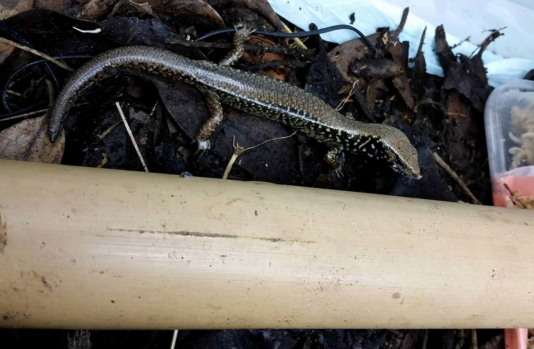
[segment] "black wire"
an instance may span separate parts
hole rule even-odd
[[[374,52],[377,51],[375,47],[367,37],[358,29],[350,25],[340,24],[316,30],[292,33],[284,33],[259,30],[254,30],[253,33],[274,37],[287,38],[292,38],[305,37],[313,35],[317,35],[333,31],[342,30],[351,30],[357,33],[370,50]],[[1,99],[4,107],[8,114],[0,115],[0,119],[23,114],[42,104],[42,102],[16,112],[12,112],[7,102],[7,89],[14,77],[24,70],[31,66],[38,64],[45,63],[45,68],[47,68],[47,73],[50,77],[56,88],[59,86],[56,78],[49,66],[47,60],[42,59],[42,60],[33,61],[17,69],[7,80],[1,92]],[[212,36],[227,33],[236,32],[237,28],[224,28],[209,32],[196,39],[195,41],[200,41]],[[93,58],[91,56],[72,55],[74,56],[65,56],[53,57],[58,60],[89,58]],[[28,42],[21,37],[17,35],[17,39],[22,42],[27,46],[31,47]],[[0,20],[0,29],[4,29],[5,25]]]
[[[13,113],[7,102],[7,90],[11,82],[14,78],[16,76],[21,72],[34,65],[41,64],[49,61],[45,59],[34,61],[22,66],[9,76],[4,85],[1,92],[1,99],[5,110],[9,113]],[[92,56],[82,55],[72,55],[68,56],[63,56],[53,57],[57,60],[75,59],[92,58]],[[0,115],[1,118],[5,115]]]
[[[31,106],[21,110],[7,114],[4,114],[0,115],[0,121],[1,121],[5,118],[7,118],[21,115],[30,112],[34,111],[36,108],[46,104],[46,102],[45,101],[41,101]],[[105,89],[101,87],[97,88],[91,89],[80,94],[80,97],[85,97],[101,91]]]
[[[360,37],[362,41],[366,44],[368,48],[374,52],[377,51],[375,47],[371,42],[361,31],[354,27],[350,25],[340,24],[342,25],[336,25],[320,29],[309,31],[300,32],[292,33],[284,33],[269,31],[257,30],[253,30],[253,33],[258,34],[275,37],[288,38],[295,38],[321,34],[333,31],[342,30],[351,30],[357,33]],[[237,28],[222,28],[207,33],[196,39],[195,41],[200,41],[212,36],[217,35],[224,33],[228,33],[235,32]]]
[[[41,102],[35,104],[31,106],[24,109],[6,114],[0,115],[0,121],[5,118],[8,118],[13,117],[31,112],[38,107],[45,104],[46,103],[45,101],[41,101]]]
[[[15,30],[6,24],[5,25],[5,21],[0,21],[0,30],[6,35],[14,41],[18,43],[26,46],[30,48],[34,47],[23,37]],[[59,84],[57,78],[54,73],[48,62],[44,64],[45,71],[48,76],[52,82],[53,85],[56,90],[59,90]],[[11,110],[9,109],[6,111],[11,112]]]

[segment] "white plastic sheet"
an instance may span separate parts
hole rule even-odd
[[[319,28],[340,24],[350,24],[349,16],[354,12],[355,18],[353,25],[367,35],[375,33],[378,27],[389,27],[393,29],[397,27],[404,7],[410,7],[410,14],[405,27],[400,36],[400,41],[410,41],[410,58],[415,55],[423,31],[426,25],[427,31],[424,49],[428,73],[442,76],[443,72],[434,50],[434,37],[435,29],[439,24],[444,24],[450,46],[460,44],[452,51],[470,56],[492,29],[501,29],[505,36],[498,38],[496,42],[491,44],[483,55],[483,61],[487,70],[490,85],[497,87],[510,80],[523,77],[529,70],[534,69],[534,7],[534,0],[329,0],[269,0],[276,13],[306,31],[312,22]],[[341,44],[358,36],[347,30],[323,34],[322,39]]]

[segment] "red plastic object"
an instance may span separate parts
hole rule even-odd
[[[519,328],[515,329],[505,329],[505,349],[527,349],[528,337],[528,329],[524,328]]]
[[[487,138],[488,150],[493,190],[493,206],[522,208],[514,200],[515,195],[526,195],[534,198],[534,167],[529,158],[525,163],[514,161],[514,155],[520,152],[532,151],[528,145],[522,143],[525,139],[533,137],[532,132],[522,127],[524,122],[532,123],[534,103],[534,82],[523,80],[514,80],[494,90],[488,99],[485,110],[485,123]],[[527,349],[528,341],[528,329],[524,328],[505,329],[505,349]]]

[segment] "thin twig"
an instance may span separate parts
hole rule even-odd
[[[106,153],[102,153],[103,157],[103,158],[100,164],[96,166],[98,167],[96,168],[101,168],[106,165],[109,160]]]
[[[504,186],[507,191],[514,206],[518,206],[522,208],[522,209],[526,209],[527,208],[524,204],[517,200],[516,201],[516,196],[514,193],[506,183],[504,183]]]
[[[350,98],[354,92],[355,87],[356,85],[359,81],[357,78],[352,85],[352,86],[348,94],[339,104],[335,109],[336,111],[340,111],[350,99]]]
[[[239,66],[239,68],[243,68],[243,70],[249,71],[268,70],[275,69],[281,67],[291,67],[300,68],[304,67],[312,62],[311,60],[299,61],[301,60],[288,60],[284,61],[275,61],[264,63],[250,63],[243,66]]]
[[[9,40],[2,37],[0,37],[0,42],[13,46],[41,57],[57,65],[62,68],[72,72],[74,71],[74,69],[69,67],[69,66],[64,63],[57,60],[52,57],[45,54],[36,50]]]
[[[148,168],[146,164],[134,137],[134,136],[127,122],[121,107],[120,106],[119,102],[116,102],[116,106],[118,110],[126,129],[129,136],[135,149],[144,169],[147,173],[149,172]]]
[[[13,95],[20,97],[22,96],[22,94],[12,90],[8,89],[7,88],[6,92]]]
[[[470,56],[471,59],[475,54],[475,52],[477,52],[476,54],[477,56],[481,56],[489,45],[499,37],[504,34],[500,33],[500,31],[504,29],[506,29],[506,27],[505,27],[495,30],[491,30],[491,34],[481,43],[479,47],[474,50]]]
[[[44,112],[48,111],[48,109],[43,109],[35,111],[34,111],[19,115],[14,116],[12,117],[0,119],[0,122],[5,121],[16,119],[24,118],[30,116]],[[72,107],[75,108],[93,103],[91,102],[84,102],[82,103],[76,104]]]
[[[422,53],[422,51],[425,39],[427,27],[425,25],[425,28],[422,34],[419,45],[416,55],[417,56]]]
[[[296,45],[303,49],[308,49],[302,41],[298,38],[294,38],[294,41]],[[283,25],[285,30],[289,33],[293,33],[292,32],[288,26],[284,23],[282,22]]]
[[[42,109],[40,110],[34,111],[23,114],[5,118],[0,119],[0,122],[23,118],[41,113],[43,113],[47,111],[49,109]]]
[[[278,140],[282,140],[288,138],[290,138],[296,134],[297,133],[296,131],[291,134],[292,135],[281,137],[279,137],[267,140],[261,143],[251,147],[247,148],[246,148],[242,151],[246,151],[254,149],[263,145],[270,142]]]
[[[316,55],[315,51],[313,50],[290,49],[278,46],[266,46],[246,44],[244,46],[245,51],[258,55],[265,53],[271,53],[282,54],[307,59],[313,59]],[[176,36],[171,36],[165,40],[165,43],[170,44],[176,44],[188,47],[218,49],[233,49],[233,43],[210,42],[198,41],[189,41],[181,39]]]
[[[263,145],[269,142],[286,139],[286,138],[290,138],[298,132],[294,131],[290,136],[279,137],[267,140],[261,143],[254,146],[248,148],[244,148],[239,145],[235,140],[235,136],[233,136],[233,145],[234,151],[232,155],[224,172],[222,179],[225,180],[227,179],[236,160],[238,156],[242,154],[246,151],[254,149]]]
[[[458,341],[455,346],[454,349],[460,349],[464,346],[465,342],[466,334],[466,330],[460,329],[458,333]]]
[[[98,138],[101,140],[108,136],[122,121],[118,121],[101,134],[100,135]]]
[[[235,135],[233,138],[233,145],[234,151],[228,163],[223,175],[222,179],[225,180],[227,179],[236,160],[238,156],[242,154],[244,150],[244,148],[240,147],[235,141]]]
[[[175,347],[178,334],[179,330],[174,330],[171,344],[170,349],[174,349]]]
[[[407,20],[409,13],[409,7],[406,7],[403,11],[403,12],[400,23],[396,30],[390,32],[397,37],[403,30]]]
[[[468,196],[472,201],[474,204],[481,205],[481,203],[473,194],[457,174],[452,169],[437,153],[433,153],[433,156],[436,162],[455,180],[460,187]]]
[[[478,342],[476,329],[471,329],[471,349],[478,349]]]
[[[422,349],[426,349],[427,348],[428,336],[428,329],[425,329],[424,332],[424,336],[422,345]]]
[[[159,100],[157,100],[149,115],[152,116],[153,116],[157,106],[159,102]]]
[[[471,38],[469,35],[468,37],[451,46],[451,50],[453,50],[458,47],[462,45],[466,42],[470,42]]]
[[[37,111],[29,112],[24,114],[18,115],[11,117],[0,119],[0,122],[5,121],[13,120],[23,118],[34,115],[42,113],[46,113],[49,109],[42,109]],[[49,104],[53,104],[55,99],[53,92],[54,92],[52,84],[50,80],[46,79],[45,80],[48,89],[49,103]]]

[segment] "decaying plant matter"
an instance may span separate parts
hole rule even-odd
[[[283,184],[404,196],[438,200],[492,204],[483,121],[483,109],[490,90],[481,57],[482,51],[502,33],[493,30],[472,57],[455,55],[445,38],[445,28],[437,27],[436,50],[446,77],[440,78],[426,74],[424,32],[415,58],[410,63],[408,43],[398,40],[409,15],[408,8],[404,12],[397,28],[382,28],[367,37],[375,50],[358,38],[339,45],[322,41],[318,35],[302,38],[303,44],[290,39],[253,34],[244,45],[245,53],[234,67],[252,73],[267,74],[312,93],[350,119],[366,123],[392,126],[402,131],[417,149],[423,178],[418,181],[400,177],[383,162],[373,161],[363,154],[345,154],[344,178],[339,177],[322,161],[326,146],[281,124],[226,107],[221,127],[210,137],[211,149],[198,159],[194,155],[193,140],[210,115],[204,96],[195,87],[170,79],[161,79],[138,72],[122,71],[83,92],[65,121],[65,132],[59,144],[51,147],[43,132],[50,98],[58,93],[71,74],[63,68],[77,69],[91,57],[116,47],[137,45],[158,47],[195,60],[220,61],[233,47],[231,34],[224,34],[195,42],[200,36],[216,29],[245,25],[249,28],[280,32],[309,30],[296,27],[276,15],[267,1],[172,0],[167,2],[131,0],[91,1],[41,0],[35,9],[28,5],[13,8],[0,24],[0,36],[28,49],[24,51],[3,43],[0,47],[0,83],[3,105],[0,115],[0,157],[84,166],[244,180],[257,180]],[[312,331],[214,331],[203,333],[180,330],[175,343],[181,348],[205,347],[217,342],[237,347],[319,348],[368,346],[406,349],[437,346],[464,349],[470,346],[465,332],[445,331],[322,330]],[[515,129],[510,136],[518,145],[513,149],[515,166],[533,162],[532,121],[526,110],[512,110]],[[477,343],[486,349],[499,348],[499,332],[476,331]],[[171,343],[172,332],[154,331],[154,343]],[[530,208],[531,199],[518,193],[510,193],[518,206]],[[138,334],[115,334],[117,341],[137,344]],[[99,332],[94,330],[86,340],[98,341]],[[260,145],[243,151],[239,145]],[[117,102],[121,107],[125,122],[117,110]]]

